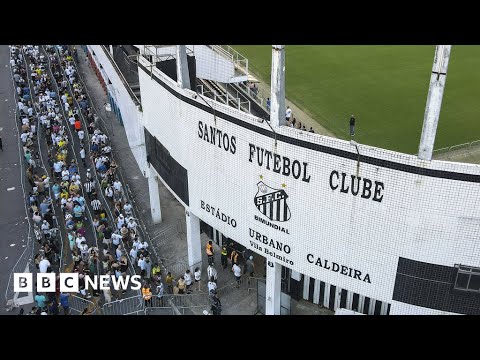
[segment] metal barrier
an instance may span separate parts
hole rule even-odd
[[[200,308],[207,308],[210,304],[208,294],[204,293],[196,293],[194,294],[175,295],[169,294],[165,294],[160,297],[153,295],[150,301],[145,301],[141,295],[118,300],[112,302],[106,303],[102,306],[102,311],[103,315],[146,315],[150,312],[153,313],[157,310],[163,310],[163,313],[178,315],[184,314],[185,309]]]
[[[145,315],[145,302],[141,295],[136,295],[128,298],[116,300],[112,302],[106,303],[102,306],[102,311],[103,315]]]
[[[480,140],[476,140],[468,143],[459,144],[434,150],[433,153],[434,156],[443,156],[447,158],[448,159],[462,155],[466,157],[470,155],[469,152],[473,150],[473,148],[477,147],[479,148],[475,150],[480,150]],[[464,150],[464,153],[456,152],[458,153],[452,153],[460,150]]]
[[[96,314],[97,308],[97,306],[91,301],[75,295],[70,295],[69,300],[70,314],[73,315],[78,315],[82,314],[87,307],[89,311],[88,314],[92,315]]]
[[[175,278],[180,276],[184,274],[187,269],[190,269],[190,272],[193,274],[196,267],[202,268],[202,266],[203,262],[201,261],[189,266],[187,262],[180,260],[176,259],[171,261],[173,262],[169,263],[163,263],[167,272],[171,272],[172,276]],[[185,257],[182,257],[178,259],[181,259]]]
[[[255,290],[255,287],[250,287],[250,286],[255,283],[253,282],[259,280],[265,280],[259,278],[251,277],[246,274],[244,274],[240,279],[239,281],[232,279],[232,281],[225,285],[220,288],[217,288],[217,293],[219,297],[225,296],[227,294],[233,290],[243,289],[248,291]],[[232,275],[233,277],[233,272]]]

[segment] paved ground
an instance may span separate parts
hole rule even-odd
[[[434,159],[458,162],[472,163],[476,164],[480,164],[480,145],[475,145],[477,146],[466,147],[438,154],[433,154]]]
[[[0,230],[2,236],[0,240],[0,295],[5,301],[5,293],[11,271],[19,257],[25,249],[28,231],[25,206],[21,179],[27,180],[22,173],[18,144],[17,125],[15,121],[15,105],[13,87],[9,63],[10,57],[8,45],[0,45],[0,133],[3,143],[3,152],[0,151]],[[0,306],[0,314],[5,314],[5,308]]]

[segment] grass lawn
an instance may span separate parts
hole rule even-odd
[[[341,138],[348,139],[348,121],[352,113],[357,119],[355,140],[362,143],[413,154],[417,153],[421,133],[435,46],[321,46],[315,45],[303,46],[291,45],[286,47],[286,96],[320,123]],[[480,46],[453,46],[449,66],[435,146],[435,149],[480,139],[480,123],[478,119],[480,112]],[[249,59],[249,69],[270,84],[271,45],[250,46],[233,46],[236,50]]]

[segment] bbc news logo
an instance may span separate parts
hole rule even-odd
[[[113,275],[107,275],[93,276],[85,275],[83,279],[85,284],[85,288],[89,288],[95,290],[105,290],[111,287],[116,290],[127,290],[129,287],[132,291],[141,289],[141,275],[131,275],[121,276],[117,277]],[[36,292],[56,292],[56,284],[57,274],[53,273],[36,273]],[[14,273],[14,292],[33,292],[34,285],[32,273]],[[79,285],[80,279],[78,273],[60,273],[60,292],[79,292]]]

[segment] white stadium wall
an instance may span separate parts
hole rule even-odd
[[[87,45],[88,50],[99,69],[100,74],[101,74],[109,92],[115,101],[121,113],[122,121],[126,131],[127,138],[133,154],[141,170],[145,170],[145,155],[142,113],[131,97],[124,82],[120,77],[110,59],[110,58],[105,52],[101,45]],[[111,85],[108,84],[110,80]],[[108,124],[105,125],[109,128]]]
[[[190,90],[179,89],[173,81],[155,68],[151,79],[147,60],[140,58],[139,76],[145,128],[188,173],[188,208],[198,217],[237,242],[271,260],[306,275],[375,299],[391,303],[400,258],[450,267],[459,263],[480,267],[480,166],[442,161],[423,161],[414,156],[359,144],[360,162],[355,147],[348,142],[286,127],[277,128],[277,148],[270,128],[251,115],[206,99],[208,106]],[[259,165],[258,154],[264,152],[263,164]],[[356,184],[352,195],[352,176]],[[270,161],[267,169],[265,155]],[[213,145],[212,132],[216,134]]]

